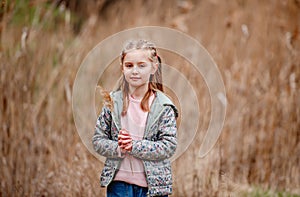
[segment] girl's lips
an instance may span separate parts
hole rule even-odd
[[[130,79],[135,80],[141,79],[138,77],[130,77]]]

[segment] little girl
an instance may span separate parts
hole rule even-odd
[[[174,154],[177,145],[176,128],[177,109],[171,101],[163,92],[161,69],[161,60],[153,43],[143,40],[129,42],[122,51],[120,59],[123,76],[120,85],[119,89],[105,96],[108,101],[104,106],[96,124],[95,133],[92,139],[95,151],[101,155],[107,157],[101,176],[101,186],[107,186],[107,197],[134,197],[157,196],[167,196],[172,193],[172,178],[171,165],[168,159]]]

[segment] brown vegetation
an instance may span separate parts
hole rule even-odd
[[[104,196],[106,190],[99,187],[98,177],[103,165],[85,147],[78,136],[74,123],[71,105],[72,85],[78,68],[83,59],[94,46],[108,36],[121,30],[138,26],[153,25],[172,27],[184,31],[199,41],[210,53],[219,66],[226,87],[228,104],[226,118],[223,132],[216,146],[205,158],[197,158],[199,146],[210,117],[209,96],[204,81],[184,66],[186,62],[182,60],[176,62],[168,52],[163,52],[166,62],[181,70],[196,88],[200,98],[201,126],[195,139],[187,151],[173,163],[174,177],[174,196],[233,196],[250,195],[256,188],[271,191],[271,196],[281,191],[300,195],[300,38],[300,2],[296,0],[275,1],[243,0],[219,1],[214,0],[200,1],[93,1],[82,12],[73,4],[53,4],[43,1],[10,1],[2,0],[1,15],[0,114],[1,125],[0,140],[1,174],[0,196]],[[184,129],[180,133],[184,134]]]

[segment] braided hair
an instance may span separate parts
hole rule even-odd
[[[157,54],[157,50],[155,46],[152,42],[145,40],[137,40],[133,41],[130,41],[126,44],[121,53],[120,58],[120,64],[122,69],[124,59],[127,53],[133,50],[149,50],[149,60],[154,63],[158,63],[158,68],[156,72],[150,76],[148,87],[148,90],[144,96],[141,102],[141,109],[144,111],[150,111],[148,103],[149,102],[149,98],[153,92],[159,90],[163,92],[162,76],[161,59]],[[129,92],[129,85],[127,81],[125,80],[125,76],[123,75],[120,82],[118,90],[122,90],[123,94],[123,104],[122,115],[126,115],[129,102],[128,94]]]

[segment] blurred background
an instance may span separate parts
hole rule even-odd
[[[199,147],[210,120],[210,97],[203,78],[194,75],[184,60],[176,61],[173,53],[162,52],[168,64],[178,68],[192,83],[201,99],[199,105],[201,115],[200,126],[195,139],[187,150],[172,165],[174,173],[174,196],[300,196],[300,20],[300,0],[231,0],[227,1],[215,0],[157,0],[153,1],[139,0],[56,0],[1,0],[0,21],[1,44],[0,49],[0,118],[1,122],[0,143],[0,183],[0,196],[105,196],[105,188],[99,187],[99,177],[103,164],[90,153],[81,141],[74,124],[72,110],[72,86],[78,69],[85,56],[94,46],[107,37],[122,30],[139,26],[151,25],[169,27],[186,33],[200,42],[208,51],[218,65],[225,84],[228,100],[226,119],[221,136],[211,152],[204,158],[198,158]],[[97,98],[95,105],[100,110],[101,102]],[[98,84],[104,84],[106,80],[103,76]]]

